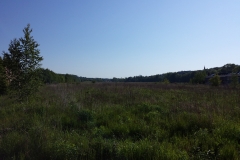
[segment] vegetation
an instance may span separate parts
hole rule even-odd
[[[40,77],[43,83],[48,84],[50,84],[55,83],[53,84],[60,83],[71,83],[84,82],[88,81],[89,82],[93,81],[97,82],[101,82],[106,81],[106,79],[98,78],[94,78],[78,77],[77,75],[67,74],[58,74],[48,69],[44,69],[42,68],[40,69],[42,74],[41,73]]]
[[[29,24],[24,30],[24,38],[14,39],[9,46],[9,53],[3,51],[3,57],[0,58],[0,159],[120,159],[195,159],[240,159],[240,129],[239,125],[240,117],[240,93],[237,87],[239,79],[237,74],[232,74],[232,87],[224,86],[219,86],[221,82],[220,78],[216,73],[239,72],[239,66],[232,64],[227,64],[217,70],[213,69],[191,72],[185,71],[145,77],[143,76],[131,77],[123,79],[113,78],[110,83],[98,83],[104,81],[109,81],[109,79],[79,77],[75,75],[65,74],[57,74],[50,70],[40,68],[40,62],[42,58],[38,49],[39,44],[29,35],[32,31]],[[182,83],[169,84],[175,82],[189,82],[197,84],[205,83],[205,77],[211,73],[216,74],[210,81],[212,85],[217,87],[212,87],[205,85],[190,85]],[[162,82],[160,83],[124,83],[136,81],[149,82]],[[13,95],[20,99],[21,103],[10,98]],[[42,86],[38,92],[40,81],[49,85]]]
[[[231,79],[231,85],[234,89],[235,88],[237,87],[239,83],[239,79],[237,74],[232,74]]]
[[[6,93],[7,92],[7,88],[5,78],[5,72],[3,64],[3,61],[1,57],[0,58],[0,95],[2,95]]]
[[[209,76],[213,74],[224,75],[231,73],[235,73],[240,72],[240,65],[230,64],[223,65],[225,66],[206,69],[195,71],[183,71],[167,73],[149,76],[142,76],[142,75],[131,77],[123,78],[119,78],[113,77],[112,79],[100,78],[93,78],[79,77],[75,75],[65,74],[58,74],[48,69],[42,69],[43,74],[42,77],[44,83],[69,83],[84,82],[88,81],[89,82],[94,82],[92,81],[99,82],[151,82],[164,82],[166,78],[170,83],[183,83],[200,84],[204,84],[206,76]]]
[[[186,71],[172,72],[161,74],[154,75],[150,76],[140,76],[142,75],[132,77],[122,78],[113,78],[112,81],[115,82],[161,82],[165,80],[163,79],[168,79],[170,83],[189,83],[189,82],[193,84],[201,84],[205,83],[205,77],[213,74],[224,75],[231,73],[235,73],[240,72],[240,67],[239,65],[231,64],[227,64],[221,67],[218,67],[206,69],[205,66],[203,70],[193,71]]]
[[[221,84],[221,80],[219,76],[217,75],[216,75],[210,79],[210,82],[212,86],[219,86]]]
[[[54,83],[54,84],[59,83],[68,83],[89,82],[164,82],[166,78],[167,79],[169,83],[183,83],[200,84],[204,84],[205,82],[205,78],[213,73],[224,73],[222,72],[221,71],[223,67],[225,71],[227,67],[227,72],[230,73],[236,73],[240,71],[240,69],[238,65],[232,64],[227,64],[222,67],[218,67],[210,69],[206,69],[201,71],[184,71],[172,73],[168,73],[159,75],[147,76],[137,76],[125,78],[119,78],[113,77],[112,79],[102,78],[94,78],[80,77],[76,75],[66,74],[58,74],[48,69],[45,69],[41,68],[42,73],[40,77],[45,84],[49,84]],[[230,70],[233,69],[225,66],[227,66],[235,66],[234,70]]]
[[[200,71],[196,72],[192,80],[192,83],[199,84],[204,84],[205,83],[205,79],[207,75],[205,71]]]
[[[165,84],[169,84],[170,83],[168,79],[166,77],[163,82]]]
[[[222,87],[213,88],[209,86],[201,85],[196,86],[180,84],[146,83],[77,83],[75,84],[57,84],[47,85],[41,88],[40,92],[33,98],[29,99],[29,103],[17,103],[5,96],[0,97],[0,159],[238,159],[240,156],[239,152],[240,148],[240,129],[239,125],[240,117],[239,98],[240,94],[240,90]]]
[[[39,44],[35,41],[31,35],[32,29],[30,29],[30,25],[28,24],[26,28],[25,27],[23,31],[24,33],[24,37],[22,38],[12,40],[10,44],[8,49],[9,53],[5,52],[3,52],[3,64],[6,69],[6,78],[9,84],[9,86],[8,87],[12,96],[17,98],[20,100],[27,98],[38,90],[39,84],[40,86],[39,72],[40,62],[44,59],[40,56],[40,52],[38,48]]]

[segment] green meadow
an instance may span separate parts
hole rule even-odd
[[[213,87],[205,85],[173,84],[151,83],[76,83],[74,84],[53,84],[43,86],[34,98],[29,99],[28,102],[17,102],[6,96],[0,96],[0,159],[100,159],[104,160],[109,159],[120,160],[143,159],[162,159],[166,160],[183,159],[239,159],[240,155],[240,90],[222,86],[218,87]]]

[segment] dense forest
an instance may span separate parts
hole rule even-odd
[[[113,78],[112,81],[129,82],[162,82],[167,79],[170,83],[190,83],[188,82],[197,83],[204,83],[205,81],[205,77],[214,74],[223,75],[231,73],[236,73],[240,71],[240,66],[235,64],[227,64],[221,67],[217,67],[206,69],[204,66],[203,70],[191,71],[186,71],[172,72],[161,74],[154,75],[150,76],[140,76],[142,75],[131,77],[125,78],[123,79]]]
[[[56,83],[67,83],[84,82],[88,81],[95,82],[100,82],[108,80],[106,79],[98,78],[94,78],[80,77],[76,75],[68,74],[59,74],[52,71],[48,69],[44,69],[42,68],[40,69],[41,71],[41,76],[40,74],[43,83],[47,84]]]
[[[162,74],[158,74],[149,76],[142,76],[142,75],[130,77],[122,78],[117,78],[113,77],[112,79],[102,78],[93,78],[81,77],[76,75],[70,74],[59,74],[49,69],[40,68],[40,78],[44,84],[61,83],[66,83],[87,82],[139,82],[163,82],[167,80],[171,83],[195,83],[204,84],[205,82],[205,77],[214,74],[223,75],[231,73],[235,73],[240,72],[240,66],[235,64],[226,64],[225,66],[193,71],[187,71],[171,72]],[[0,56],[0,73],[1,71],[0,77],[3,77],[4,70],[2,64],[2,59]],[[2,80],[0,85],[4,86],[4,83]]]
[[[97,82],[164,82],[162,81],[167,80],[171,83],[188,83],[190,82],[195,83],[199,83],[201,84],[205,82],[205,77],[214,74],[223,75],[231,73],[235,73],[240,72],[240,66],[235,64],[226,64],[225,66],[206,69],[205,66],[203,70],[191,71],[186,71],[172,72],[161,74],[154,75],[150,76],[142,76],[142,75],[124,78],[115,78],[115,77],[111,79],[103,78],[94,78],[80,77],[76,75],[68,74],[58,74],[48,69],[41,69],[42,74],[41,77],[44,83],[65,83],[84,82],[88,81]]]

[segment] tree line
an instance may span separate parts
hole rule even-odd
[[[94,78],[80,77],[76,75],[68,74],[59,74],[52,71],[48,69],[45,69],[41,68],[41,76],[42,82],[46,84],[57,83],[64,83],[85,82],[87,81],[92,82],[163,82],[167,79],[170,83],[188,83],[199,84],[203,84],[205,83],[205,79],[206,77],[214,74],[221,75],[225,75],[231,73],[236,73],[240,72],[240,67],[239,65],[231,64],[226,64],[225,66],[219,67],[194,71],[186,71],[172,72],[161,74],[154,75],[150,76],[142,76],[142,75],[130,77],[123,78],[119,78],[113,77],[112,79],[102,78]]]
[[[102,82],[106,81],[106,79],[98,78],[94,78],[80,77],[76,75],[70,74],[59,74],[52,71],[48,69],[41,68],[40,70],[41,70],[40,78],[44,84],[61,83],[69,83],[86,82]]]
[[[31,35],[32,30],[29,24],[23,29],[24,37],[17,39],[13,39],[9,45],[8,52],[3,51],[2,56],[0,56],[0,94],[6,94],[7,92],[14,97],[18,97],[19,99],[23,99],[36,92],[41,84],[62,83],[75,83],[89,81],[94,82],[158,82],[179,83],[183,83],[204,84],[207,76],[213,75],[225,75],[231,73],[240,73],[240,66],[233,64],[227,64],[221,67],[218,67],[207,69],[204,66],[203,70],[193,71],[186,71],[172,72],[161,74],[154,75],[150,76],[143,76],[141,75],[132,77],[120,78],[113,77],[112,79],[100,78],[94,78],[80,77],[76,75],[68,74],[58,74],[48,69],[41,68],[41,62],[44,58],[40,55],[39,44],[35,41]],[[232,80],[238,81],[238,77],[236,75]],[[219,76],[213,81],[219,83]]]
[[[203,70],[191,71],[186,71],[172,72],[161,74],[154,75],[150,76],[142,76],[142,75],[124,78],[115,78],[115,77],[110,81],[117,82],[163,82],[166,80],[167,80],[171,83],[187,83],[200,84],[204,84],[207,76],[216,75],[225,75],[231,73],[236,73],[240,72],[240,66],[235,64],[226,64],[225,66],[206,69],[204,66]]]

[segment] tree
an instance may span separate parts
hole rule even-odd
[[[31,95],[37,91],[40,85],[40,78],[39,73],[41,64],[40,63],[43,59],[40,55],[40,50],[38,49],[39,45],[33,38],[31,35],[32,29],[30,29],[30,24],[29,24],[23,29],[24,37],[17,39],[12,40],[9,45],[8,49],[9,53],[5,52],[3,52],[3,57],[4,65],[6,69],[6,77],[11,95],[14,96],[20,100],[27,99]]]
[[[7,89],[5,77],[5,71],[4,70],[2,57],[0,57],[0,95],[2,95],[6,93]]]
[[[210,79],[210,82],[212,86],[219,86],[221,83],[220,77],[217,75],[216,75]]]
[[[166,78],[164,78],[163,83],[165,84],[169,84],[170,83],[168,79]]]
[[[236,65],[234,64],[228,64],[224,65],[221,69],[219,73],[221,75],[222,74],[223,75],[228,74],[233,72],[236,67]]]
[[[206,76],[206,72],[204,71],[200,71],[196,72],[192,80],[193,83],[199,84],[203,84],[205,81]]]

